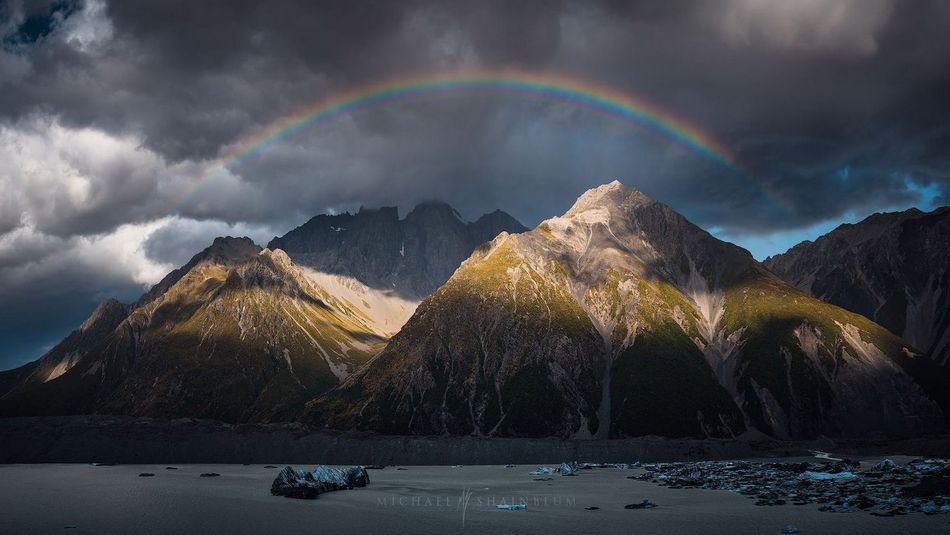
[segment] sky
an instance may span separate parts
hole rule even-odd
[[[0,0],[0,370],[33,360],[80,323],[102,298],[116,297],[128,303],[219,235],[246,235],[263,244],[317,214],[386,205],[399,205],[402,214],[422,200],[447,200],[469,220],[500,207],[529,226],[564,212],[585,189],[617,179],[671,206],[718,237],[746,247],[760,259],[875,212],[950,205],[950,3],[939,0],[816,0],[518,1],[276,1]],[[710,138],[734,155],[738,171],[713,164],[660,134],[565,102],[506,92],[449,93],[409,99],[350,112],[285,138],[238,165],[222,166],[222,159],[301,109],[381,80],[482,69],[554,75],[605,87],[650,103]]]

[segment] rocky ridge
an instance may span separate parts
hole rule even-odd
[[[823,300],[863,315],[901,336],[914,348],[930,356],[939,363],[946,363],[950,357],[950,254],[950,207],[942,207],[927,213],[915,209],[899,212],[875,214],[856,224],[845,224],[814,241],[802,242],[783,254],[766,259],[764,265],[787,282]]]
[[[304,420],[324,426],[399,434],[592,437],[661,436],[731,437],[751,432],[786,438],[882,433],[911,434],[940,426],[942,411],[917,381],[919,359],[896,337],[861,316],[821,302],[779,280],[740,248],[716,239],[668,207],[616,182],[586,191],[565,215],[547,220],[530,232],[514,235],[504,233],[477,249],[439,290],[422,302],[416,313],[379,356],[337,388],[309,404]]]

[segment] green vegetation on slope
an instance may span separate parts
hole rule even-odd
[[[743,432],[742,417],[729,395],[718,383],[700,351],[674,322],[666,321],[640,333],[632,346],[626,349],[614,363],[611,380],[612,435],[617,437],[651,435],[682,437],[731,436]]]

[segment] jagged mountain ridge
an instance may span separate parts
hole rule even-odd
[[[433,292],[447,280],[463,260],[480,244],[490,240],[503,231],[517,233],[528,229],[502,210],[486,214],[473,222],[463,222],[457,211],[447,204],[439,202],[426,202],[415,207],[404,219],[400,219],[397,208],[360,209],[357,214],[319,215],[281,237],[276,237],[268,243],[268,248],[284,250],[296,263],[319,272],[349,276],[373,288],[389,290],[406,299],[417,301]]]
[[[147,292],[126,315],[89,339],[82,357],[60,360],[55,375],[47,375],[42,381],[22,382],[0,396],[0,414],[61,414],[98,412],[167,417],[183,416],[213,418],[228,421],[269,421],[289,419],[302,402],[335,385],[381,348],[386,336],[375,331],[361,308],[331,294],[308,278],[282,251],[262,249],[246,238],[217,238],[214,244]],[[40,359],[34,369],[45,369],[61,354],[55,350]]]
[[[856,224],[844,224],[813,242],[806,241],[794,246],[785,253],[766,259],[763,264],[787,282],[821,299],[866,316],[904,338],[910,344],[944,365],[950,358],[950,253],[950,207],[942,207],[927,213],[914,209],[898,212],[875,214]]]
[[[653,434],[669,436],[735,436],[751,430],[785,438],[872,433],[913,433],[935,428],[943,417],[940,409],[909,374],[919,375],[918,360],[905,352],[900,340],[865,318],[821,302],[789,286],[763,268],[746,251],[713,237],[664,205],[616,182],[587,191],[564,216],[548,219],[532,231],[517,235],[502,234],[477,250],[438,291],[423,301],[415,314],[377,357],[338,387],[310,403],[303,419],[323,426],[400,434],[445,434],[503,436],[618,437]]]
[[[230,421],[271,421],[292,419],[304,402],[335,385],[383,347],[385,340],[399,329],[415,309],[419,299],[406,298],[389,289],[372,288],[345,273],[359,273],[361,256],[336,252],[338,273],[319,271],[295,264],[282,249],[263,249],[247,238],[217,238],[212,245],[158,282],[133,305],[123,305],[114,300],[105,300],[79,329],[37,361],[0,374],[0,414],[14,415],[100,412],[167,417],[181,416],[214,418]],[[419,275],[405,280],[433,281],[451,274],[444,272],[453,254],[467,256],[476,244],[497,228],[516,230],[524,227],[499,210],[463,225],[454,210],[440,202],[419,206],[404,221],[414,239],[429,245],[413,250],[452,252],[439,263],[403,263],[403,273],[419,270]],[[363,241],[384,249],[400,245],[379,240],[391,226],[380,210],[342,217],[364,227],[376,239]],[[291,242],[311,251],[305,231],[290,232]],[[342,241],[332,247],[349,250]],[[334,251],[320,244],[324,253]]]

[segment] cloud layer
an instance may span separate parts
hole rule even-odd
[[[0,368],[25,360],[80,321],[98,298],[113,294],[129,298],[219,234],[249,234],[262,241],[318,213],[367,205],[410,205],[433,197],[447,200],[469,217],[501,207],[528,224],[563,211],[584,188],[617,178],[669,204],[721,236],[749,244],[758,255],[781,250],[792,236],[878,210],[947,203],[950,186],[950,33],[950,7],[943,1],[845,0],[753,0],[646,2],[612,1],[367,2],[87,1],[15,1],[0,3],[0,293],[1,338],[12,341],[0,353]],[[604,84],[651,101],[709,133],[736,153],[745,173],[727,173],[643,130],[561,103],[504,94],[445,95],[352,113],[288,139],[242,165],[223,169],[218,158],[299,108],[359,85],[404,74],[486,67],[559,73]]]

